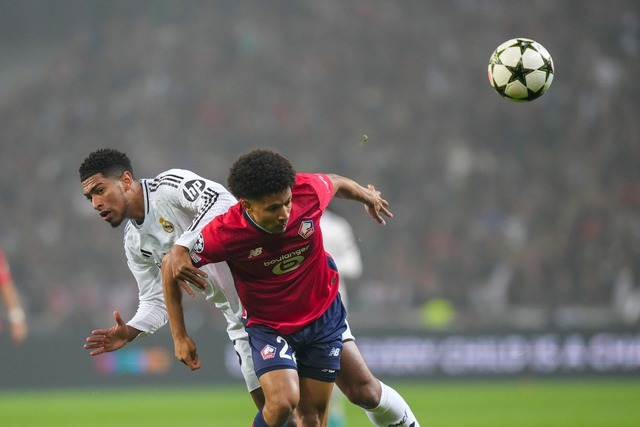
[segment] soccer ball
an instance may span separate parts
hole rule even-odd
[[[488,68],[488,76],[490,83],[497,93],[505,98],[515,102],[528,102],[541,97],[549,88],[554,78],[554,65],[551,56],[543,46],[533,40],[525,38],[516,38],[507,41],[498,46],[490,57]]]

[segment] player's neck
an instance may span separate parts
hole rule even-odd
[[[145,194],[143,190],[143,185],[137,180],[130,190],[132,194],[130,200],[130,211],[129,218],[136,222],[139,226],[143,223],[146,215],[145,205]]]
[[[244,214],[247,219],[257,228],[269,234],[273,234],[273,233],[263,227],[256,221],[248,210],[244,209]]]

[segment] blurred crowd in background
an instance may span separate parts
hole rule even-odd
[[[54,2],[40,1],[12,2],[3,13],[0,57],[7,66],[0,76],[0,138],[0,244],[8,258],[34,333],[109,326],[114,308],[130,318],[136,308],[136,285],[126,266],[122,246],[122,229],[111,230],[84,199],[77,171],[86,154],[99,147],[116,147],[129,153],[137,177],[151,177],[170,167],[186,168],[225,184],[229,165],[241,153],[253,147],[272,147],[291,159],[299,171],[335,172],[378,187],[390,202],[395,217],[382,229],[357,206],[335,200],[331,206],[350,219],[361,246],[365,268],[361,279],[349,283],[350,319],[355,325],[453,329],[632,326],[640,323],[640,90],[640,4],[635,0],[538,1],[456,0],[191,1],[153,1]],[[515,104],[500,98],[487,83],[486,66],[494,47],[512,37],[529,37],[543,44],[554,58],[557,74],[549,92],[531,104]],[[189,315],[208,328],[216,309],[195,303]]]

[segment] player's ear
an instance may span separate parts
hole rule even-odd
[[[133,181],[133,177],[129,171],[124,171],[121,176],[120,180],[122,184],[125,189],[126,190],[130,189],[134,180]]]
[[[249,212],[251,211],[251,203],[245,199],[241,199],[240,202],[242,206],[244,209],[245,210]]]

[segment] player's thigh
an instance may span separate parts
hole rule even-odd
[[[271,370],[263,374],[259,378],[265,398],[265,406],[273,406],[290,408],[292,410],[296,407],[299,401],[300,397],[299,378],[296,370],[289,368]]]
[[[379,402],[381,391],[381,387],[377,379],[370,370],[354,341],[347,341],[343,343],[340,361],[341,366],[336,379],[336,384],[349,400],[355,404],[367,408],[374,408]]]
[[[327,418],[328,407],[334,383],[312,379],[310,378],[300,377],[300,401],[298,405],[297,414],[305,425],[313,425],[317,421],[321,421]]]

